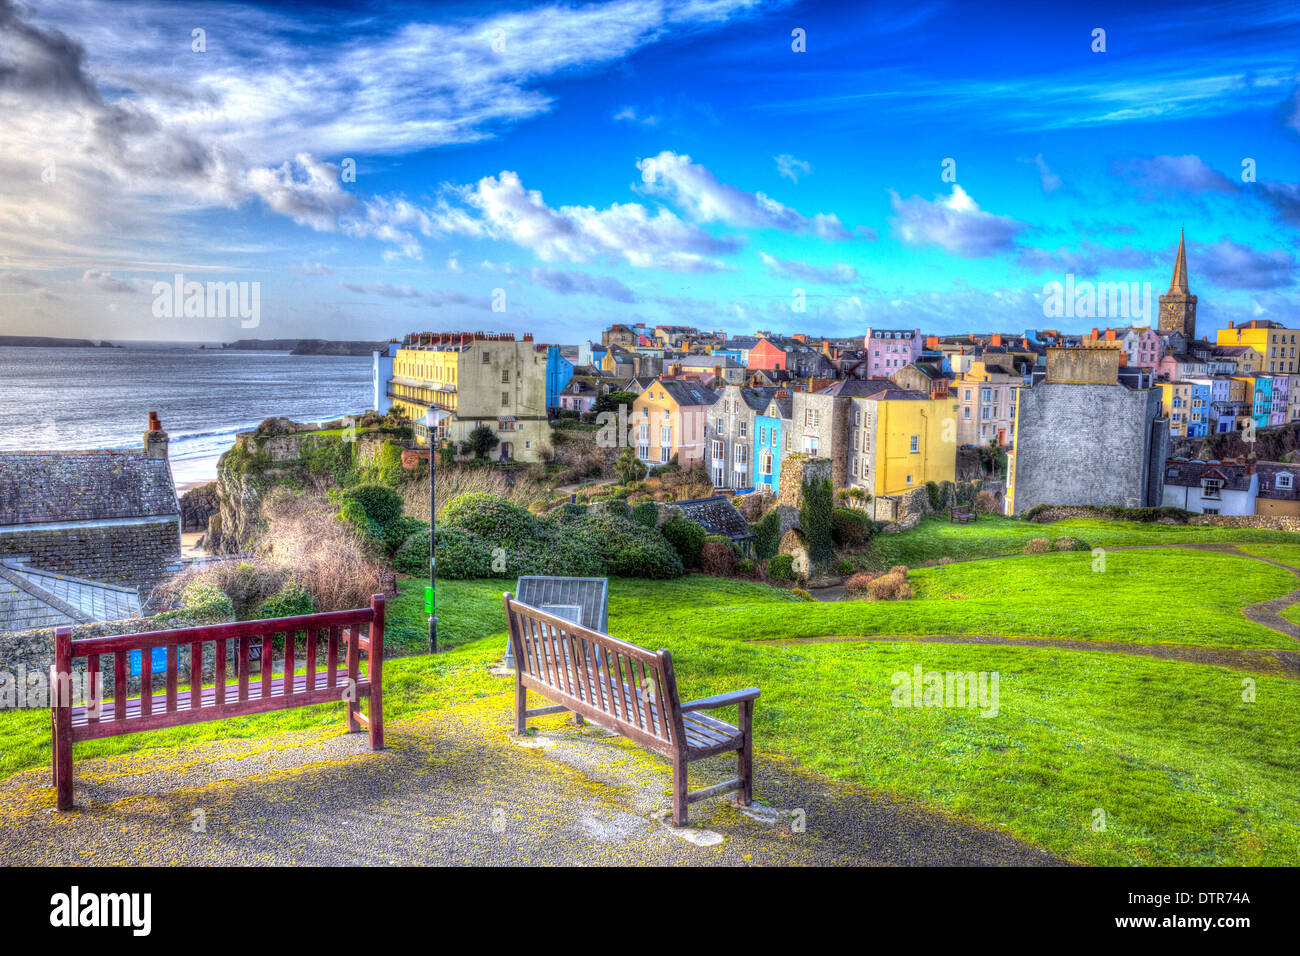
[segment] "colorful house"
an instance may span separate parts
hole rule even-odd
[[[748,350],[747,363],[748,369],[775,370],[785,369],[787,360],[786,352],[766,338],[762,338]]]
[[[1166,461],[1162,504],[1167,507],[1175,507],[1198,514],[1243,516],[1255,514],[1258,483],[1254,462],[1207,461],[1173,458]]]
[[[1258,361],[1253,367],[1269,373],[1295,373],[1300,371],[1300,329],[1287,328],[1278,323],[1265,320],[1253,320],[1238,326],[1229,321],[1228,328],[1217,330],[1217,344],[1221,346],[1248,346],[1258,355]]]
[[[848,475],[847,485],[865,490],[873,496],[873,510],[877,520],[894,520],[897,516],[897,497],[931,482],[955,481],[956,443],[954,436],[944,434],[952,415],[952,401],[947,399],[932,399],[922,393],[887,387],[868,397],[854,397],[849,400]]]
[[[776,493],[779,488],[781,463],[788,441],[792,402],[789,391],[777,390],[762,413],[756,416],[755,421],[754,487],[764,489]]]
[[[918,360],[924,345],[924,339],[919,329],[908,330],[868,328],[864,340],[864,350],[866,354],[866,369],[871,377],[888,377],[907,365]]]
[[[572,378],[574,374],[574,364],[562,354],[560,345],[548,345],[547,350],[546,375],[546,408],[551,409],[556,409],[560,407],[560,394]]]
[[[1300,464],[1292,463],[1257,461],[1256,465],[1258,484],[1258,491],[1255,504],[1255,514],[1271,516],[1300,516]]]
[[[634,402],[632,424],[636,427],[637,457],[652,467],[676,460],[683,469],[703,460],[709,413],[718,396],[710,389],[689,381],[666,381],[660,378],[638,395]]]

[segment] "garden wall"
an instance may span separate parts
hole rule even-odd
[[[1300,516],[1277,515],[1271,516],[1252,515],[1244,516],[1202,515],[1190,515],[1185,523],[1190,525],[1279,530],[1300,532]],[[1049,506],[1036,514],[1031,520],[1036,523],[1050,523],[1064,520],[1086,518],[1108,520],[1127,520],[1122,513],[1108,512],[1097,508],[1085,506]],[[1167,518],[1164,523],[1181,523]]]

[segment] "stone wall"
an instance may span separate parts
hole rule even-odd
[[[924,516],[932,512],[926,487],[921,486],[899,495],[880,496],[873,499],[870,506],[874,508],[874,519],[878,520],[892,523],[882,530],[887,533],[906,530],[916,526]]]
[[[104,583],[136,588],[144,600],[157,583],[180,571],[180,519],[173,517],[114,522],[68,527],[48,527],[44,530],[25,530],[20,526],[12,526],[0,534],[0,557],[29,557],[33,567]]]
[[[1247,516],[1191,515],[1186,523],[1190,525],[1279,530],[1300,532],[1300,516],[1287,516],[1279,515],[1267,516],[1255,515]],[[1086,506],[1049,506],[1036,513],[1032,520],[1036,523],[1050,523],[1073,519],[1134,520],[1124,516],[1122,512],[1109,512]],[[1160,523],[1181,523],[1172,518]]]

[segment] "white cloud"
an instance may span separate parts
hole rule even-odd
[[[779,175],[797,184],[799,175],[810,175],[813,170],[812,163],[797,159],[789,154],[781,154],[774,157]]]
[[[857,269],[845,263],[840,262],[829,268],[821,268],[796,260],[781,260],[760,250],[759,257],[771,276],[789,278],[831,284],[846,284],[856,281],[858,276]]]
[[[917,246],[936,245],[953,254],[965,257],[982,257],[1013,249],[1018,233],[1025,227],[1023,223],[1009,217],[984,212],[959,184],[953,184],[951,195],[930,201],[917,196],[903,201],[895,191],[890,191],[891,203],[895,216],[890,220],[899,239],[908,244]]]
[[[637,161],[646,191],[665,198],[686,211],[697,222],[718,222],[741,227],[773,228],[796,233],[811,233],[827,239],[848,239],[851,234],[834,214],[819,214],[807,217],[760,192],[746,192],[734,186],[720,182],[710,170],[691,161],[691,157],[665,150],[655,156]]]
[[[536,284],[562,295],[585,294],[594,295],[624,303],[633,303],[637,301],[634,293],[626,285],[611,277],[591,275],[586,273],[547,269],[533,268],[529,274]]]

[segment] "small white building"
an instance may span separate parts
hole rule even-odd
[[[1173,458],[1166,461],[1162,505],[1184,509],[1192,513],[1216,515],[1254,515],[1258,490],[1258,479],[1253,462],[1220,461],[1214,460],[1206,461],[1182,458]]]

